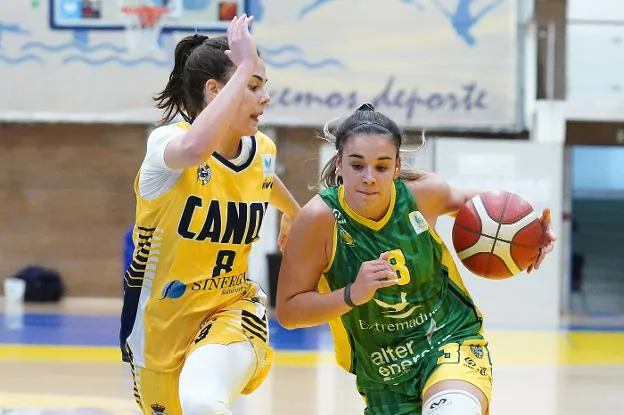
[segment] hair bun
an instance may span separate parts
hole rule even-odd
[[[207,40],[209,40],[209,38],[208,36],[196,33],[196,34],[193,35],[193,43],[197,46],[201,45],[203,43]]]
[[[375,109],[372,104],[368,103],[365,103],[359,107],[357,111],[375,111]]]

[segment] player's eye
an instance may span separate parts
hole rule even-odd
[[[353,169],[358,171],[362,169],[364,167],[360,164],[351,164],[351,166]]]
[[[250,85],[249,88],[252,92],[256,92],[260,87],[259,85]]]
[[[376,169],[378,172],[384,172],[388,170],[388,167],[386,166],[377,166]]]

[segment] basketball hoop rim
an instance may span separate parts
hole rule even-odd
[[[162,6],[121,6],[121,12],[128,16],[133,15],[137,15],[141,23],[147,27],[151,28],[155,26],[161,18],[163,16],[169,13],[169,8]]]
[[[168,8],[164,6],[124,6],[120,8],[123,14],[134,14],[151,13],[157,15],[163,15],[169,12]]]

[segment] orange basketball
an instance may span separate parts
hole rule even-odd
[[[492,191],[479,194],[466,203],[456,215],[452,233],[453,244],[459,258],[470,271],[479,276],[491,279],[505,279],[524,271],[537,257],[545,235],[544,230],[538,217],[531,204],[516,194],[504,191]]]

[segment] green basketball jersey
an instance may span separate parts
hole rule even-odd
[[[390,206],[386,216],[376,222],[358,215],[345,203],[343,186],[324,189],[320,195],[332,210],[336,219],[336,231],[334,237],[333,257],[319,285],[320,291],[337,290],[355,281],[362,262],[377,259],[384,252],[390,252],[390,262],[397,273],[399,281],[397,285],[379,289],[372,300],[355,308],[330,324],[334,337],[338,363],[358,376],[358,385],[387,383],[397,384],[422,375],[423,368],[419,361],[444,344],[462,339],[481,336],[482,318],[462,282],[449,251],[418,210],[417,204],[407,186],[400,180],[395,180]]]

